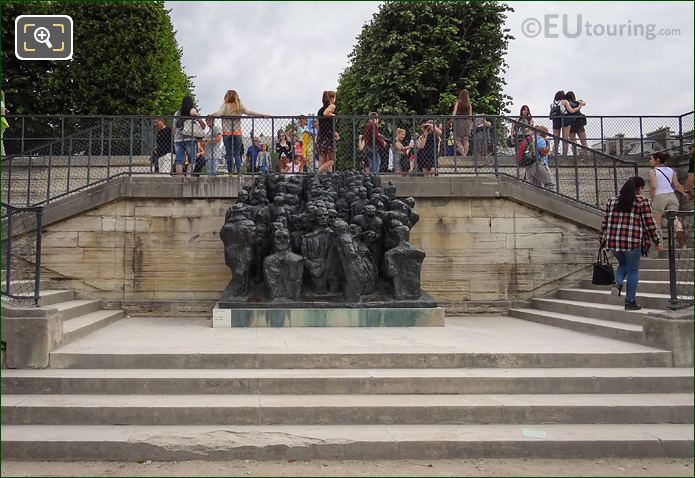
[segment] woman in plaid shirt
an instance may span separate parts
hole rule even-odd
[[[641,195],[646,182],[640,177],[631,177],[622,187],[619,194],[608,201],[600,232],[601,247],[612,250],[619,264],[615,276],[615,283],[611,290],[611,294],[620,296],[623,280],[627,277],[627,287],[625,301],[625,310],[637,310],[641,309],[636,300],[636,292],[638,283],[639,265],[642,253],[646,254],[649,248],[649,237],[654,242],[658,251],[663,249],[658,235],[649,200]]]

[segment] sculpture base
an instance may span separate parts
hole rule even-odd
[[[418,307],[412,308],[390,307],[353,308],[317,307],[309,308],[295,307],[279,308],[220,308],[218,303],[213,310],[212,328],[251,327],[417,327],[444,326],[444,309],[440,307]]]
[[[369,295],[363,296],[361,302],[346,302],[342,293],[334,294],[314,294],[310,292],[305,293],[301,300],[283,300],[269,301],[261,296],[250,294],[249,299],[243,300],[223,294],[217,306],[222,309],[339,309],[384,309],[437,308],[437,301],[426,292],[422,292],[420,297],[416,299],[397,300],[379,290]]]

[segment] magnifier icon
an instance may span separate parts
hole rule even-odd
[[[50,41],[50,33],[48,29],[44,27],[38,27],[34,32],[34,38],[38,43],[42,43],[52,49],[52,44]]]

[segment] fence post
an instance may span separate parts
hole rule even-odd
[[[271,117],[271,139],[270,137],[271,146],[274,146],[277,138],[277,135],[275,131],[274,121],[275,117]],[[278,172],[282,173],[281,168],[280,159],[278,156],[278,160],[277,167]]]
[[[46,202],[47,204],[50,200],[50,189],[51,183],[52,165],[53,147],[53,143],[51,143],[49,147],[48,171],[47,183]]]
[[[493,116],[493,127],[492,131],[494,131],[493,144],[493,152],[494,170],[495,176],[499,176],[498,152],[498,148],[497,146],[498,140],[497,136],[498,128],[498,116]]]
[[[351,120],[352,124],[353,153],[352,164],[352,170],[355,171],[356,169],[357,147],[357,142],[356,140],[358,139],[356,135],[356,120],[353,116]]]
[[[129,143],[129,176],[132,176],[132,170],[133,150],[134,133],[133,126],[133,119],[131,116],[130,120]]]
[[[332,167],[331,172],[335,172],[337,169],[337,156],[336,131],[336,125],[337,121],[335,115],[330,118],[332,122],[332,128],[333,134],[332,138],[333,150],[332,154],[333,156],[333,163]]]
[[[683,156],[683,148],[684,144],[683,137],[683,125],[682,123],[683,115],[680,115],[678,119],[679,123],[679,154]]]
[[[414,162],[413,166],[414,174],[417,175],[419,171],[418,170],[418,156],[419,152],[417,146],[417,140],[419,137],[416,127],[416,122],[415,118],[412,118],[412,137],[415,141],[414,142],[414,153],[413,158],[414,156],[413,162]]]
[[[89,140],[88,138],[89,144],[88,150],[87,165],[87,174],[86,185],[90,184],[91,163],[92,149],[92,130],[90,127],[89,134]]]
[[[605,145],[604,140],[604,118],[602,115],[600,118],[600,125],[601,145],[601,152],[606,153]]]
[[[108,147],[107,166],[107,170],[106,179],[110,179],[110,167],[112,151],[112,146],[113,140],[112,136],[113,132],[113,122],[109,122],[109,132],[107,140],[108,140]]]
[[[35,269],[34,273],[35,275],[34,298],[35,306],[38,307],[40,298],[40,288],[41,266],[41,256],[42,224],[42,219],[43,209],[36,210],[36,232],[35,263]]]
[[[9,167],[6,166],[2,169],[5,169],[7,173],[7,204],[9,205],[11,204],[12,178],[12,170],[13,158],[8,158],[10,159],[5,161],[3,157],[3,165],[9,162]]]
[[[670,293],[669,308],[675,311],[678,307],[678,299],[676,266],[675,249],[675,226],[676,212],[672,211],[668,211],[665,215],[667,220],[668,240],[668,253],[669,275],[669,291]]]
[[[643,117],[641,116],[639,117],[640,137],[641,157],[644,157],[644,145],[643,138]]]
[[[104,151],[104,119],[102,116],[101,121],[101,126],[100,145],[100,155],[103,159]]]
[[[30,202],[31,180],[31,165],[32,167],[31,155],[29,155],[28,158],[27,182],[26,204],[27,207],[30,207]]]
[[[6,252],[6,262],[5,266],[6,278],[5,285],[8,296],[10,293],[11,264],[12,237],[12,226],[13,208],[8,203],[7,212],[8,212],[7,227]]]
[[[398,171],[400,171],[400,155],[398,161],[399,164],[396,164],[395,144],[396,138],[396,128],[397,130],[396,121],[396,117],[392,118],[391,135],[391,141],[389,145],[389,152],[387,155],[387,159],[393,157],[394,161],[392,170],[387,172],[397,176]],[[388,171],[388,164],[387,169]]]
[[[600,208],[600,192],[598,172],[598,168],[596,156],[596,152],[592,150],[593,162],[594,169],[595,189],[595,203],[597,208]]]
[[[65,135],[64,131],[65,127],[65,117],[61,115],[61,156],[64,156],[64,141]]]
[[[558,151],[555,155],[555,172],[556,180],[555,184],[557,193],[561,195],[560,182],[560,175],[559,171],[560,165],[561,160],[565,160],[565,156],[560,156]],[[557,145],[556,152],[562,145],[562,136],[560,136],[560,140]],[[562,135],[562,129],[560,134]]]
[[[578,162],[577,149],[576,146],[573,150],[574,163],[575,181],[575,199],[580,202],[579,180],[579,171]]]
[[[478,134],[476,122],[477,122],[477,117],[473,117],[472,119],[473,139],[472,143],[473,151],[473,160],[474,174],[477,174],[477,170],[478,154],[479,154],[478,147]],[[517,172],[517,179],[519,178],[519,174]]]
[[[22,117],[21,130],[21,152],[24,153],[25,149],[25,117]]]
[[[70,180],[71,170],[72,148],[72,139],[70,139],[69,144],[68,158],[67,167],[67,174],[66,189],[66,193],[70,193]]]

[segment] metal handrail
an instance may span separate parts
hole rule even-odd
[[[1,202],[0,204],[2,208],[7,208],[7,215],[4,216],[5,222],[2,233],[2,239],[4,243],[5,263],[4,277],[5,281],[1,291],[2,295],[8,298],[18,300],[33,300],[35,306],[38,307],[40,299],[41,263],[41,248],[43,207],[17,207]],[[13,242],[15,234],[13,230],[13,219],[16,215],[23,213],[34,213],[36,222],[35,226],[36,236],[34,255],[34,281],[33,294],[15,294],[11,292],[12,280],[12,258],[15,254],[13,248]]]
[[[686,258],[687,266],[686,268],[679,267],[677,262],[676,235],[676,221],[679,216],[684,218],[688,217],[692,220],[695,211],[691,210],[687,211],[669,211],[665,212],[664,217],[667,221],[668,235],[668,254],[669,276],[669,294],[670,296],[668,309],[677,310],[682,308],[691,306],[693,303],[693,292],[692,285],[693,277],[692,273],[693,267],[693,257]],[[688,287],[690,294],[684,297],[679,291],[679,282],[691,283]],[[688,281],[679,280],[679,274],[680,270],[690,271],[687,275]],[[685,229],[681,223],[681,228],[685,238]],[[692,233],[692,222],[689,228],[689,232]],[[692,246],[692,236],[689,239]],[[690,249],[691,255],[693,250]]]
[[[141,122],[137,131],[142,136],[134,138],[133,127],[138,122],[159,117],[175,120],[185,117],[170,115],[108,115],[104,116],[92,115],[76,116],[58,115],[39,117],[53,119],[55,124],[61,119],[70,118],[77,121],[101,118],[102,123],[75,132],[7,158],[3,186],[7,186],[8,201],[17,197],[16,183],[23,189],[26,181],[26,206],[47,203],[120,176],[152,173],[152,165],[143,170],[142,164],[134,166],[133,156],[143,157],[148,146],[152,144],[152,129]],[[490,173],[521,179],[524,172],[514,161],[510,168],[510,153],[502,143],[497,126],[510,127],[512,134],[520,125],[530,134],[535,136],[542,134],[559,144],[571,147],[570,154],[560,154],[559,148],[548,157],[555,159],[555,173],[556,185],[563,181],[565,192],[557,191],[564,197],[595,208],[599,207],[599,196],[605,196],[607,187],[606,168],[613,169],[611,188],[616,190],[627,174],[636,175],[638,171],[638,161],[620,158],[553,134],[519,122],[517,118],[498,115],[455,116],[447,115],[411,115],[407,116],[381,115],[382,132],[389,130],[393,133],[397,124],[406,124],[411,138],[417,134],[419,120],[427,118],[442,124],[442,128],[454,135],[455,131],[444,127],[450,120],[474,122],[478,118],[486,118],[494,124],[487,134],[494,136],[491,149],[481,155],[477,147],[471,147],[466,158],[457,154],[457,147],[453,147],[453,168],[445,165],[451,163],[452,155],[441,152],[448,134],[443,135],[436,145],[434,174],[473,174]],[[339,168],[350,168],[349,161],[352,156],[352,169],[361,169],[356,148],[356,132],[371,118],[361,115],[336,115],[333,122],[334,132],[346,133],[345,124],[352,124],[352,144],[333,141],[333,161],[338,164],[337,152],[341,153]],[[223,120],[241,120],[251,126],[251,134],[257,134],[263,121],[270,125],[270,142],[275,140],[275,126],[297,123],[299,116],[275,116],[264,119],[245,116],[216,117]],[[59,144],[62,150],[65,142],[69,143],[66,169],[53,171],[57,160],[64,166],[65,156],[54,159],[53,150]],[[694,114],[690,112],[680,116],[653,115],[649,116],[615,116],[610,118],[664,118],[679,119],[682,134],[682,118]],[[90,175],[93,157],[97,158],[97,166],[106,160],[106,176],[103,169],[98,169],[99,175]],[[112,146],[116,157],[125,157],[129,162],[112,165]],[[574,191],[570,191],[567,181],[567,174],[573,175]],[[38,159],[30,155],[42,151],[49,151],[48,155]],[[472,145],[478,141],[477,128],[472,128]],[[13,163],[20,169],[16,178],[12,175]],[[8,115],[9,119],[31,117],[31,115]],[[580,185],[580,181],[594,180],[593,192],[587,182]],[[40,197],[35,193],[45,186],[46,193]],[[89,155],[80,156],[80,148],[85,152],[89,144]],[[304,115],[309,120],[316,120],[316,115]],[[123,129],[114,135],[113,126]],[[371,153],[376,156],[376,149],[372,143]],[[587,118],[609,118],[604,116],[587,116]],[[448,158],[440,167],[439,159]],[[92,143],[99,153],[92,153]],[[73,163],[78,161],[82,166],[74,167]],[[592,176],[590,170],[592,160],[594,170]],[[101,130],[101,145],[97,133]],[[463,166],[457,165],[463,157]],[[175,142],[172,135],[172,150]],[[419,152],[415,149],[415,160]],[[291,154],[294,160],[294,148]]]

